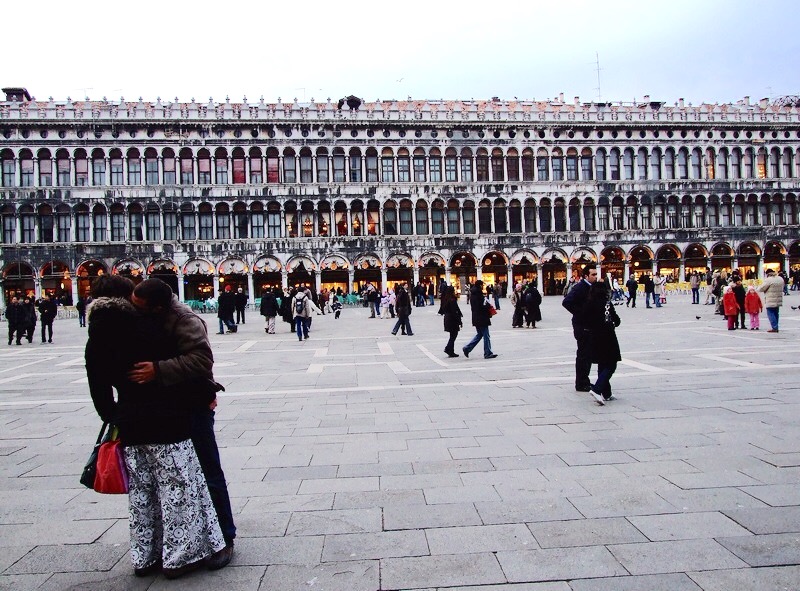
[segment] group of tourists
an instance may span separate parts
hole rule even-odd
[[[8,326],[8,346],[14,342],[18,345],[22,345],[22,340],[25,339],[32,344],[37,321],[41,322],[41,342],[51,344],[53,340],[53,323],[57,316],[58,304],[53,294],[44,296],[36,302],[29,296],[12,296],[11,300],[4,313]]]

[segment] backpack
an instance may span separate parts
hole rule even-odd
[[[301,315],[304,313],[305,305],[305,296],[302,297],[298,298],[297,298],[295,302],[295,312],[297,315]]]

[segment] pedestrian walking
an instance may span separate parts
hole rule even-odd
[[[608,296],[608,292],[598,281],[590,286],[588,296],[582,312],[583,320],[590,334],[590,361],[597,364],[597,378],[594,384],[590,384],[590,391],[598,405],[603,405],[608,401],[614,399],[610,381],[621,358],[620,348],[615,330],[620,324],[620,319],[616,312],[615,307]]]
[[[590,330],[584,315],[584,311],[592,285],[597,282],[598,274],[596,264],[590,263],[582,268],[582,279],[572,287],[562,302],[562,306],[572,314],[573,335],[576,341],[577,346],[575,368],[576,375],[575,382],[575,391],[589,392],[591,384],[589,377],[591,366],[591,351]],[[599,286],[605,290],[605,285]]]
[[[469,353],[474,349],[481,340],[483,340],[484,352],[484,358],[489,359],[496,358],[498,355],[492,351],[489,328],[491,324],[491,310],[494,309],[490,302],[490,294],[489,290],[484,294],[482,280],[477,280],[471,290],[470,301],[472,323],[476,330],[476,334],[469,343],[462,348],[465,357],[469,357]]]
[[[412,329],[410,323],[410,316],[412,308],[411,296],[407,290],[405,285],[396,288],[396,307],[397,321],[392,331],[392,335],[397,335],[397,331],[401,330],[403,335],[413,336]]]
[[[223,291],[218,295],[217,311],[217,315],[219,322],[219,330],[218,334],[225,334],[225,327],[229,333],[237,333],[238,327],[234,321],[233,317],[236,305],[235,297],[233,293],[231,285],[226,285]]]
[[[53,323],[57,315],[57,304],[55,300],[55,295],[44,295],[38,306],[41,324],[41,339],[42,343],[52,343],[53,331]]]
[[[628,280],[625,285],[628,291],[628,299],[626,303],[626,307],[629,306],[632,308],[636,308],[636,301],[638,290],[639,285],[634,276],[630,276]]]
[[[444,329],[449,335],[449,339],[443,351],[451,358],[460,356],[454,352],[454,347],[455,341],[460,330],[463,325],[462,318],[463,315],[458,304],[457,298],[453,287],[444,285],[440,290],[440,308],[438,313],[443,316]]]
[[[239,287],[234,297],[236,314],[236,324],[245,324],[245,313],[248,303],[248,295],[243,292],[243,288]]]
[[[782,305],[784,292],[784,282],[782,278],[775,273],[774,269],[767,269],[765,282],[758,288],[759,292],[764,294],[765,300],[764,304],[771,327],[767,332],[774,333],[779,333],[779,312]]]
[[[275,320],[279,311],[279,307],[276,295],[273,289],[267,289],[262,295],[260,305],[260,314],[265,317],[265,332],[268,334],[275,334]]]

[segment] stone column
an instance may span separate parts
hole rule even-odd
[[[388,286],[387,283],[388,279],[387,278],[387,270],[385,267],[381,267],[381,291],[386,290]]]
[[[348,294],[352,293],[353,289],[354,281],[354,270],[349,268],[348,273],[348,277],[347,294]]]
[[[284,290],[288,288],[288,274],[285,269],[282,269],[281,274],[281,286]]]
[[[220,292],[220,287],[219,276],[216,272],[213,276],[213,297],[218,298],[218,296]]]
[[[181,269],[179,268],[177,273],[178,285],[178,297],[179,301],[184,302],[185,300],[185,292],[184,279],[184,275]]]
[[[248,299],[248,306],[253,307],[255,303],[254,292],[254,280],[252,271],[251,270],[247,272]]]
[[[71,287],[73,306],[77,303],[79,295],[78,292],[78,278],[77,273],[72,279],[71,283]]]

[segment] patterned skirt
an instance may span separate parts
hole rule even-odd
[[[129,446],[125,448],[125,457],[129,475],[129,502],[131,553],[134,568],[144,568],[161,559],[165,568],[176,568],[201,560],[226,546],[209,493],[206,481],[191,441],[188,439],[178,443]]]

